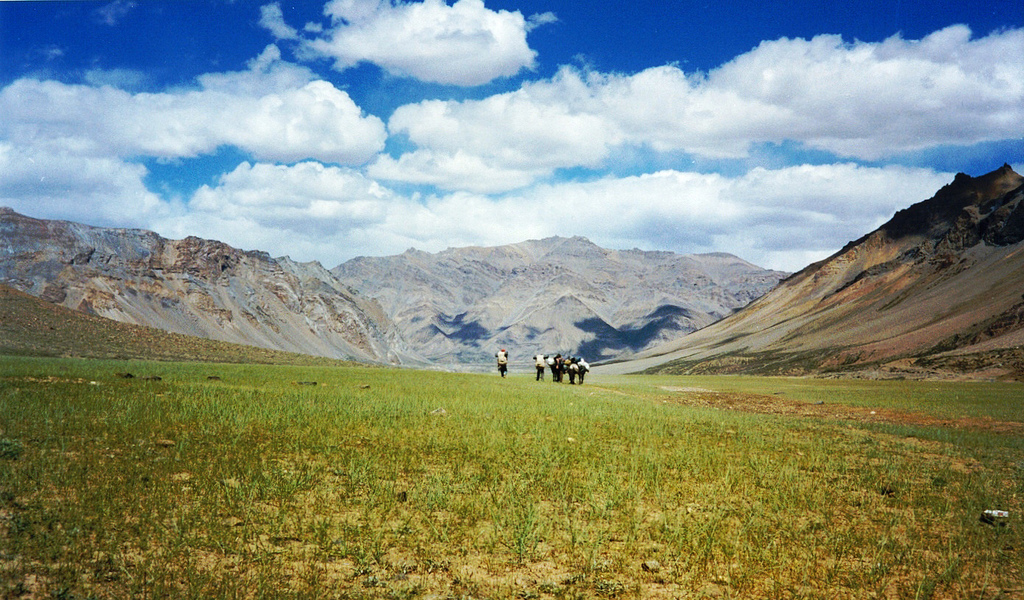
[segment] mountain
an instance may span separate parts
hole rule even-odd
[[[710,324],[767,292],[787,274],[762,269],[729,254],[680,255],[671,252],[621,251],[604,249],[581,237],[566,238],[555,237],[503,246],[456,248],[433,254],[411,249],[397,256],[355,258],[331,270],[342,282],[379,302],[411,345],[431,361],[442,364],[489,364],[498,348],[509,348],[513,364],[525,365],[537,353],[579,354],[593,361],[634,353]]]
[[[170,360],[200,362],[337,366],[356,364],[301,354],[290,353],[167,332],[155,328],[118,322],[57,305],[0,284],[0,355],[95,358],[105,359]]]
[[[291,352],[375,362],[415,362],[419,359],[406,345],[379,305],[354,293],[317,263],[298,263],[286,258],[271,258],[267,253],[242,251],[219,242],[192,237],[172,241],[145,230],[99,228],[68,222],[33,219],[0,207],[0,283],[72,309],[126,323],[150,326],[172,332]]]
[[[830,258],[808,266],[741,311],[695,333],[651,349],[633,361],[608,367],[609,372],[718,373],[811,374],[854,372],[876,377],[934,377],[968,373],[975,377],[1024,379],[1024,178],[1007,166],[977,178],[960,173],[932,198],[904,209],[875,231],[851,243]]]

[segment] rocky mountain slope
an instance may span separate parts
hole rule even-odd
[[[64,307],[0,284],[0,355],[170,361],[318,366],[352,366],[356,363],[250,346],[167,332],[156,328],[119,322]]]
[[[513,366],[525,366],[536,353],[580,354],[594,361],[640,351],[707,325],[745,305],[774,287],[786,274],[759,268],[729,254],[681,255],[669,252],[621,251],[602,249],[584,238],[551,238],[504,246],[451,249],[435,254],[412,250],[396,256],[355,258],[331,270],[342,282],[379,302],[412,346],[434,362],[444,364],[490,364],[497,348],[509,348]]]
[[[810,265],[740,312],[695,333],[652,349],[632,362],[609,366],[608,372],[626,372],[646,369],[663,372],[750,372],[776,374],[855,372],[879,376],[923,377],[970,373],[977,377],[1024,378],[1024,178],[1006,164],[994,172],[975,178],[961,173],[932,198],[901,211],[879,229],[851,243],[829,259]]]
[[[379,362],[417,362],[417,356],[406,345],[380,306],[350,291],[317,263],[297,263],[286,258],[275,259],[262,252],[243,252],[219,242],[190,237],[182,240],[167,240],[150,231],[98,228],[69,222],[32,219],[0,207],[0,283],[66,307],[126,323],[151,326],[171,332],[305,354]]]

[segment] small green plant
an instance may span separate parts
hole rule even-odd
[[[19,441],[5,438],[0,438],[0,459],[11,460],[16,460],[21,456],[24,450],[23,446]]]

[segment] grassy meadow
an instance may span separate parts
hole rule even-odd
[[[534,382],[532,375],[460,374],[361,367],[275,366],[0,357],[0,598],[1024,598],[1024,388],[1020,384],[869,382],[720,377],[590,377],[584,386]],[[990,525],[978,521],[983,509],[1007,509],[1010,518]],[[803,415],[801,407],[834,410]]]

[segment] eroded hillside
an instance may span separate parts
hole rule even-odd
[[[824,261],[809,266],[742,311],[696,333],[653,350],[631,365],[621,365],[611,370],[648,369],[661,372],[749,372],[789,374],[856,372],[873,376],[959,376],[1024,378],[1024,205],[1024,179],[1007,166],[978,178],[961,174],[932,198],[897,213],[889,222]]]

